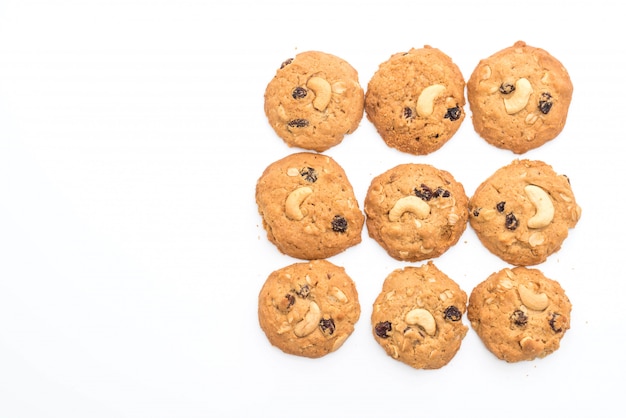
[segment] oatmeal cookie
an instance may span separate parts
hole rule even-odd
[[[499,169],[481,184],[470,199],[469,206],[469,222],[479,239],[489,251],[511,264],[521,266],[535,265],[543,262],[552,254],[559,250],[570,229],[575,227],[581,215],[581,208],[576,202],[570,182],[566,176],[557,174],[551,166],[542,161],[522,160],[514,160],[512,163]]]
[[[364,208],[366,215],[366,223],[369,235],[383,247],[389,255],[398,260],[413,262],[438,257],[457,243],[467,226],[468,214],[467,208],[468,200],[463,185],[448,172],[426,164],[401,164],[374,178],[371,183],[365,199]]]
[[[258,180],[256,187],[256,202],[269,240],[283,253],[296,258],[311,260],[331,257],[361,242],[361,234],[364,223],[364,216],[360,209],[352,187],[343,168],[332,158],[322,154],[303,152],[289,155],[269,165]]]
[[[506,48],[479,62],[467,82],[467,93],[474,129],[481,137],[494,146],[521,154],[538,147],[558,136],[565,126],[573,91],[573,86],[569,75],[563,64],[545,50],[527,45],[522,41],[518,41],[513,46]]]
[[[364,102],[364,92],[359,83],[357,71],[346,61],[334,55],[318,51],[307,51],[299,54],[283,63],[267,86],[264,97],[264,110],[270,124],[279,137],[289,146],[322,152],[342,142],[345,135],[354,132],[358,127],[363,116]]]
[[[542,358],[557,350],[565,333],[570,327],[570,316],[572,305],[558,281],[546,278],[540,270],[523,267],[517,267],[512,269],[507,268],[492,274],[484,281],[475,287],[470,295],[467,316],[473,328],[489,351],[502,360],[513,362]]]
[[[425,155],[440,149],[456,133],[465,117],[465,82],[461,71],[451,58],[438,49],[428,46],[418,49],[412,49],[405,53],[396,53],[380,66],[369,82],[365,98],[365,113],[387,145],[404,152],[416,155]]]
[[[308,262],[296,263],[273,272],[269,275],[260,292],[258,299],[258,315],[259,323],[271,344],[286,353],[311,358],[318,358],[338,350],[352,333],[360,315],[360,306],[354,281],[347,275],[344,268],[335,265],[325,260],[315,260]]]
[[[438,369],[448,364],[457,353],[468,330],[462,319],[466,309],[467,295],[455,282],[430,262],[419,267],[408,267],[396,270],[387,276],[383,284],[382,290],[374,302],[371,320],[373,336],[390,357],[417,369]]]

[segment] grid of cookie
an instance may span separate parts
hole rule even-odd
[[[348,85],[352,88],[351,100],[363,98],[365,106],[356,105],[361,114],[351,118],[357,125],[364,111],[388,146],[413,154],[427,154],[438,149],[455,133],[464,117],[464,82],[461,75],[461,96],[449,93],[458,82],[460,72],[449,57],[434,48],[428,47],[394,55],[381,66],[370,82],[365,96],[355,80],[356,72],[345,60],[320,52],[303,53],[283,63],[265,93],[265,111],[270,123],[280,137],[289,145],[320,152],[337,144],[356,128],[333,132],[332,124],[321,122],[315,117],[319,112],[334,116]],[[467,207],[470,223],[488,249],[506,261],[519,267],[498,272],[508,278],[495,285],[512,294],[518,308],[511,313],[501,312],[515,332],[509,334],[518,355],[503,354],[493,347],[508,343],[494,344],[480,329],[483,319],[477,313],[478,296],[470,299],[472,325],[491,352],[505,361],[529,360],[549,354],[557,349],[560,340],[569,326],[569,301],[563,292],[545,291],[543,283],[550,280],[544,277],[537,279],[537,270],[524,267],[542,262],[559,247],[569,228],[573,228],[580,217],[581,211],[564,176],[559,176],[545,163],[525,160],[521,163],[530,171],[539,163],[548,174],[534,183],[522,185],[526,198],[513,212],[511,202],[497,199],[488,207],[478,203],[480,186]],[[573,88],[565,67],[546,51],[529,46],[521,41],[479,62],[468,82],[467,92],[476,132],[492,145],[521,154],[556,137],[564,127]],[[425,309],[407,306],[394,321],[373,321],[373,335],[391,356],[417,368],[440,368],[452,358],[431,364],[401,357],[399,353],[407,343],[388,343],[395,327],[403,336],[412,329],[413,345],[435,335],[443,321],[459,321],[466,308],[464,301],[461,311],[456,305],[444,306],[438,316]],[[430,215],[432,199],[450,198],[449,192],[439,186],[432,187],[420,181],[387,211],[387,216],[397,223],[403,217],[414,225]],[[481,234],[479,225],[500,218],[500,226],[490,228],[495,240],[507,241],[523,229],[527,245],[533,251],[542,246],[546,248],[540,258],[511,257],[506,247],[499,249]],[[309,309],[289,317],[289,309],[275,307],[289,318],[279,331],[284,332],[318,314]],[[307,209],[300,207],[311,193],[300,193],[306,186],[293,189],[276,202],[296,201],[299,214]],[[510,124],[523,133],[520,138],[500,134],[494,140],[493,125],[502,130],[502,124]],[[315,168],[294,166],[284,170],[286,176],[304,173],[316,172]],[[333,223],[320,229],[336,235],[346,232],[345,218],[340,229]],[[320,322],[318,327],[311,327],[311,333],[318,331],[332,339],[327,327]],[[282,250],[272,235],[261,205],[259,209],[270,239]],[[534,211],[523,226],[515,213]],[[560,224],[559,234],[541,233],[541,229]],[[543,319],[539,331],[529,326],[539,314]],[[547,247],[543,245],[555,234],[562,241]],[[391,82],[405,85],[399,97]],[[458,221],[458,216],[448,216],[448,227]],[[454,295],[443,292],[437,296],[444,301]],[[415,141],[430,145],[420,148],[410,147]],[[422,259],[436,258],[441,252],[429,256],[426,250]],[[552,333],[549,346],[545,342],[545,332]],[[264,329],[271,342],[274,330]],[[521,285],[511,279],[518,276],[524,278]],[[510,62],[517,62],[517,70],[512,72]],[[435,59],[441,66],[426,65]],[[453,307],[461,315],[449,315]],[[314,66],[320,61],[326,61],[322,68]],[[534,332],[541,332],[544,336],[535,339]],[[300,83],[294,84],[292,69]],[[554,191],[553,178],[560,183]],[[549,309],[552,305],[561,306],[559,310]],[[351,185],[343,176],[350,193]],[[430,260],[427,265],[438,271]],[[473,297],[482,283],[471,292]],[[415,72],[427,75],[415,78]],[[292,65],[306,60],[306,65]],[[456,336],[461,339],[466,333],[462,332]],[[340,252],[355,242],[335,251]],[[436,66],[441,71],[429,71]],[[342,344],[348,335],[342,335]],[[322,133],[322,146],[318,133]]]

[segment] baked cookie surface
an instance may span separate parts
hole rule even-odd
[[[264,97],[264,110],[270,124],[277,134],[289,146],[322,152],[340,143],[346,135],[356,130],[363,116],[364,100],[364,92],[358,81],[358,73],[348,62],[334,55],[316,51],[306,51],[283,63],[267,86]]]
[[[521,154],[538,147],[555,138],[564,128],[573,92],[573,86],[567,70],[560,62],[545,50],[527,45],[522,41],[518,41],[513,46],[506,48],[479,62],[467,82],[467,93],[474,129],[481,137],[494,146]]]
[[[440,256],[457,242],[467,227],[468,213],[467,208],[468,200],[463,187],[450,173],[426,164],[401,164],[375,177],[370,184],[364,203],[367,229],[370,237],[377,241],[391,257],[403,261],[419,261]]]
[[[360,307],[357,290],[353,281],[346,273],[344,268],[335,265],[325,260],[313,261],[293,264],[272,272],[268,277],[259,294],[258,301],[258,315],[259,323],[271,344],[286,353],[311,358],[318,358],[337,350],[353,332],[354,327],[360,316]]]
[[[500,359],[509,362],[515,362],[545,357],[558,349],[565,333],[570,327],[570,316],[572,305],[558,281],[546,278],[540,270],[523,267],[517,267],[512,269],[504,269],[494,273],[474,288],[470,295],[467,315],[472,327],[489,350]]]
[[[367,117],[373,124],[386,144],[403,152],[418,155],[429,154],[441,148],[457,131],[465,117],[465,82],[461,71],[451,58],[436,48],[426,46],[419,49],[412,49],[405,53],[396,53],[380,66],[369,82],[365,98],[365,110]]]
[[[514,160],[512,163],[499,169],[481,184],[470,199],[469,208],[469,222],[479,239],[488,250],[510,264],[521,266],[535,265],[544,262],[550,255],[559,250],[570,229],[575,227],[581,215],[581,208],[576,202],[569,180],[566,176],[557,174],[551,166],[541,161],[523,160]]]
[[[256,187],[256,202],[269,240],[283,253],[296,258],[311,260],[331,257],[361,242],[361,234],[364,222],[364,216],[360,209],[352,187],[342,167],[330,157],[321,154],[302,152],[287,156],[269,165],[258,180]]]
[[[459,350],[468,328],[461,320],[466,310],[467,295],[455,282],[437,268],[431,261],[419,267],[408,267],[396,270],[387,276],[383,284],[382,290],[374,302],[371,319],[373,336],[390,357],[417,369],[438,369],[449,363]]]

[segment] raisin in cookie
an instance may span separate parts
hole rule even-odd
[[[344,268],[335,265],[325,260],[316,260],[305,263],[296,263],[273,272],[269,275],[260,292],[258,300],[258,317],[260,325],[271,344],[287,353],[312,358],[321,357],[338,349],[352,333],[360,315],[360,307],[357,290],[353,281],[346,273]]]
[[[544,262],[550,255],[559,250],[568,235],[568,230],[575,227],[581,215],[581,209],[576,202],[569,180],[566,176],[557,174],[551,166],[541,161],[515,160],[512,163],[499,169],[480,185],[470,199],[469,208],[470,213],[469,222],[480,240],[489,251],[511,264],[521,266],[534,265]]]
[[[342,167],[330,157],[320,154],[303,152],[290,155],[269,165],[258,180],[256,187],[256,201],[268,238],[283,253],[296,258],[311,260],[331,257],[361,242],[361,234],[364,222],[364,216],[360,209],[352,187]]]
[[[573,86],[567,71],[559,61],[543,49],[528,46],[523,41],[519,41],[511,47],[506,48],[485,59],[481,60],[469,78],[467,85],[468,99],[475,131],[490,144],[520,154],[540,146],[556,137],[564,128],[573,91]]]
[[[396,53],[380,66],[369,82],[365,98],[365,110],[367,117],[373,124],[386,144],[403,152],[418,155],[429,154],[439,149],[456,133],[465,117],[464,107],[465,103],[465,82],[461,71],[451,58],[436,48],[426,46],[420,49],[413,49],[405,53]]]
[[[418,261],[438,257],[455,244],[466,229],[468,214],[467,208],[468,200],[463,187],[450,173],[426,164],[401,164],[374,178],[371,183],[365,199],[364,208],[366,215],[366,223],[369,235],[381,245],[393,258],[403,261]]]
[[[507,268],[494,273],[473,289],[469,299],[468,318],[473,328],[488,349],[501,360],[512,362],[542,358],[557,350],[565,333],[570,327],[570,316],[572,305],[559,283],[545,277],[541,270],[517,267],[512,269]]]
[[[466,310],[467,295],[456,283],[436,267],[431,261],[419,267],[408,267],[393,271],[385,280],[381,291],[374,303],[371,319],[373,335],[389,356],[417,369],[438,369],[449,363],[459,350],[468,328],[462,321],[462,317]]]
[[[364,92],[358,81],[358,73],[347,61],[333,55],[317,51],[301,52],[294,58],[284,62],[266,87],[264,109],[270,124],[275,131],[289,146],[322,152],[340,143],[346,135],[356,130],[363,116],[364,100]]]

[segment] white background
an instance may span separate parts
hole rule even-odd
[[[67,1],[0,0],[0,417],[307,417],[570,416],[606,416],[620,406],[625,379],[624,338],[624,163],[625,31],[619,2],[481,1],[301,1],[81,0]],[[388,272],[408,264],[392,260],[363,230],[363,242],[330,260],[346,269],[357,285],[363,313],[353,334],[339,351],[315,360],[286,355],[270,345],[259,327],[256,314],[258,293],[269,272],[298,261],[280,254],[266,239],[254,199],[255,182],[268,164],[298,150],[287,147],[271,130],[263,112],[263,91],[282,61],[302,51],[314,49],[339,55],[357,68],[363,88],[381,63],[392,54],[428,44],[452,56],[467,80],[478,61],[519,40],[548,50],[568,68],[575,88],[568,121],[560,137],[522,157],[544,160],[569,177],[584,215],[560,251],[537,268],[561,283],[573,304],[571,326],[557,352],[542,360],[509,364],[494,358],[470,329],[456,357],[441,370],[419,371],[389,358],[370,335],[371,306]],[[449,143],[430,156],[414,157],[386,147],[365,116],[358,130],[327,153],[345,168],[361,205],[371,178],[403,162],[424,162],[450,171],[471,195],[483,179],[518,156],[490,146],[474,133],[469,116]],[[458,244],[434,262],[469,294],[475,285],[507,264],[485,251],[469,227]]]

